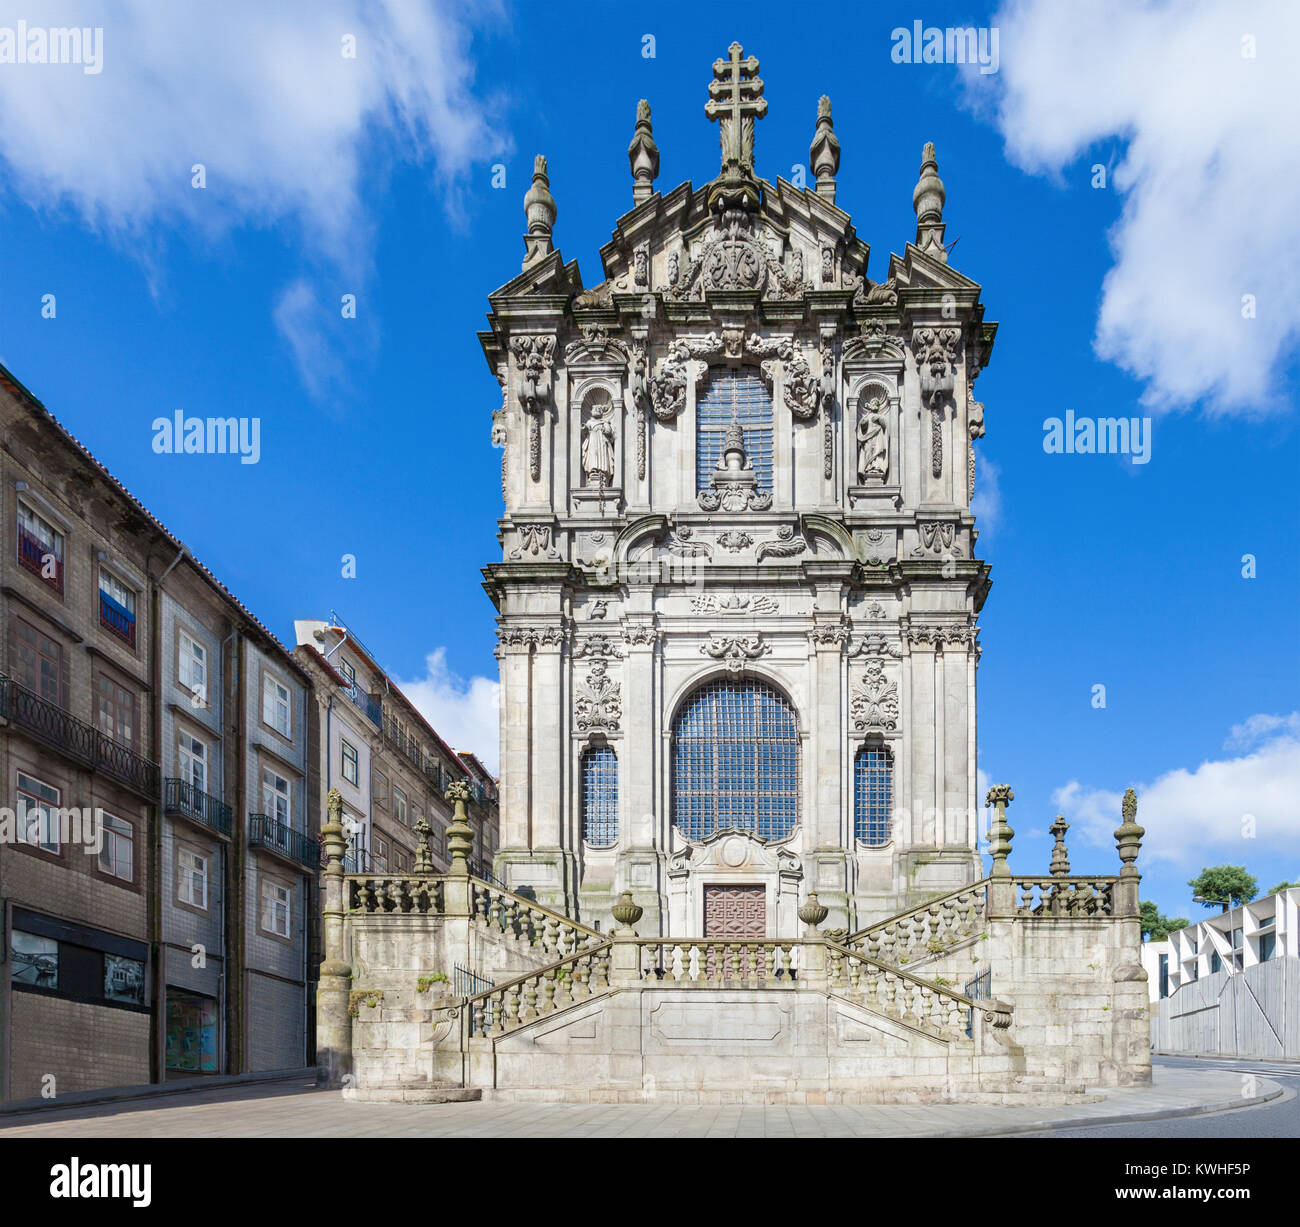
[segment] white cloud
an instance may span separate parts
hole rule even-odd
[[[287,342],[301,381],[314,400],[325,402],[330,390],[338,387],[343,379],[344,367],[325,330],[325,321],[331,310],[317,301],[315,293],[305,280],[297,279],[288,286],[277,301],[273,311],[273,318],[277,329]],[[331,317],[337,318],[337,311]]]
[[[1286,729],[1291,735],[1300,736],[1300,712],[1294,712],[1286,716],[1263,714],[1253,715],[1242,723],[1233,726],[1224,747],[1230,749],[1244,749],[1249,748],[1280,729]]]
[[[1233,758],[1205,761],[1194,769],[1179,768],[1164,773],[1148,785],[1135,785],[1139,800],[1138,821],[1146,830],[1138,866],[1160,860],[1183,868],[1198,868],[1215,857],[1236,858],[1235,864],[1248,855],[1276,854],[1293,859],[1300,829],[1300,712],[1286,717],[1256,716],[1234,729],[1253,728],[1251,752]],[[1121,792],[1086,788],[1075,780],[1054,792],[1053,801],[1085,840],[1095,846],[1113,846],[1113,830],[1121,823]],[[1254,837],[1248,837],[1244,829],[1246,816],[1254,818]]]
[[[999,481],[1001,468],[979,453],[977,448],[975,491],[971,504],[971,512],[975,517],[982,536],[990,533],[996,528],[1000,518],[1002,500]]]
[[[388,0],[314,0],[312,4],[269,5],[257,0],[227,0],[212,6],[158,4],[153,0],[124,0],[112,6],[81,0],[60,3],[57,24],[103,27],[103,70],[91,76],[75,66],[10,65],[0,71],[0,153],[9,164],[8,185],[35,207],[69,206],[96,227],[133,238],[154,223],[186,219],[210,233],[244,222],[267,224],[297,218],[311,243],[343,266],[363,258],[366,211],[360,189],[383,165],[376,153],[427,162],[453,211],[459,186],[472,164],[500,153],[505,139],[495,130],[494,107],[475,96],[464,8]],[[191,166],[206,167],[206,189],[191,187]],[[342,54],[346,34],[356,38],[356,58]],[[496,5],[474,10],[479,21],[496,16]]]
[[[494,775],[499,771],[499,682],[483,676],[476,676],[467,681],[452,673],[447,666],[445,648],[439,647],[426,657],[426,672],[424,678],[397,682],[398,687],[453,749],[473,751]]]
[[[991,103],[1011,159],[1029,171],[1059,176],[1069,167],[1067,191],[1090,191],[1090,164],[1112,162],[1111,141],[1125,146],[1108,184],[1123,197],[1123,212],[1110,237],[1115,263],[1103,281],[1095,342],[1098,353],[1147,383],[1146,403],[1155,410],[1203,402],[1213,412],[1282,410],[1276,375],[1300,332],[1300,170],[1300,126],[1283,118],[1300,112],[1300,79],[1293,53],[1300,41],[1300,7],[1291,0],[1264,0],[1246,7],[1234,0],[1195,0],[1177,5],[1111,0],[1067,7],[1056,0],[1007,0],[993,21],[1001,30],[1001,67],[998,76],[967,76],[978,105]],[[1036,238],[1065,246],[1072,239],[1047,216],[1033,223]],[[1242,296],[1254,295],[1257,318],[1242,319]],[[1245,37],[1254,37],[1255,58],[1242,56]]]

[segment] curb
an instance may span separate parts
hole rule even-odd
[[[1280,1085],[1261,1078],[1261,1093],[1249,1098],[1235,1098],[1154,1111],[1130,1111],[1092,1117],[1059,1118],[993,1128],[908,1134],[907,1138],[971,1137],[990,1137],[1055,1131],[1061,1129],[1102,1127],[1123,1124],[1185,1118],[1253,1107],[1280,1099],[1288,1094]]]
[[[190,1094],[298,1079],[316,1079],[316,1066],[297,1069],[268,1071],[156,1084],[147,1084],[67,1093],[53,1099],[31,1098],[0,1103],[0,1117],[4,1117],[85,1106],[167,1096]]]

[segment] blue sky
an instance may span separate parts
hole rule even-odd
[[[981,552],[993,565],[980,670],[980,769],[1015,788],[1013,868],[1045,873],[1053,814],[1067,813],[1075,872],[1113,872],[1119,793],[1136,785],[1148,831],[1144,896],[1189,915],[1187,879],[1205,863],[1245,863],[1265,887],[1300,874],[1300,606],[1295,256],[1300,249],[1300,138],[1258,122],[1298,108],[1283,49],[1300,37],[1292,10],[1263,3],[1252,17],[1253,57],[1231,5],[1142,6],[1101,4],[1084,16],[1032,0],[1003,6],[824,5],[800,21],[783,5],[547,6],[500,5],[468,26],[436,6],[330,2],[277,8],[70,4],[50,7],[48,21],[104,26],[104,69],[0,64],[0,359],[284,640],[295,618],[342,614],[451,739],[495,762],[494,619],[478,570],[498,555],[499,455],[488,443],[499,391],[477,347],[489,293],[519,271],[531,157],[546,153],[559,213],[555,241],[591,286],[602,279],[597,251],[632,198],[626,153],[638,97],[651,100],[662,190],[717,174],[717,129],[702,114],[712,62],[734,38],[759,57],[770,110],[757,129],[757,171],[770,180],[805,165],[820,93],[830,94],[842,156],[837,196],[872,249],[869,273],[878,280],[916,228],[910,198],[925,140],[936,142],[953,266],[981,283],[988,316],[1002,323],[993,360],[977,387],[988,417],[980,454]],[[154,454],[151,422],[176,412],[261,417],[261,460]],[[891,62],[891,30],[924,23],[999,27],[999,72]],[[1044,453],[1044,418],[1075,415],[1152,417],[1151,461]],[[40,22],[42,6],[1,4],[0,26]],[[357,295],[357,319],[341,318],[340,298]],[[1241,318],[1241,295],[1256,295],[1257,318]],[[357,34],[357,60],[339,54],[347,32]],[[342,578],[342,555],[356,555],[357,578]],[[207,188],[191,187],[193,164],[205,164]],[[492,188],[492,165],[505,165],[505,189]]]

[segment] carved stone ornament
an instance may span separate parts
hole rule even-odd
[[[850,704],[850,713],[856,730],[877,729],[893,730],[897,728],[899,710],[898,685],[885,676],[883,663],[873,660],[867,664],[862,683],[853,686]]]
[[[766,557],[791,557],[805,552],[809,545],[802,536],[796,537],[794,527],[786,525],[777,529],[777,539],[760,543],[756,550],[756,560],[761,561]]]
[[[585,479],[589,486],[604,488],[612,486],[615,469],[615,447],[614,406],[607,400],[591,407],[588,418],[582,428],[581,462]]]
[[[621,717],[620,685],[607,676],[607,661],[602,658],[596,658],[584,682],[579,685],[575,697],[575,724],[579,731],[603,730],[618,731]]]
[[[695,373],[690,359],[722,353],[723,341],[717,334],[711,332],[701,339],[677,339],[671,342],[657,374],[649,380],[650,401],[655,417],[662,421],[672,421],[685,407],[688,384],[694,382]]]
[[[643,341],[637,340],[632,343],[629,361],[629,387],[631,400],[636,416],[636,474],[638,480],[644,480],[646,473],[647,435],[647,415],[650,405],[650,390],[646,376],[648,365],[646,346]]]
[[[888,399],[882,394],[878,394],[860,406],[857,430],[857,469],[858,479],[861,484],[884,482],[888,478],[890,463],[890,439],[888,419]]]
[[[737,594],[719,596],[712,594],[700,594],[692,598],[691,607],[694,613],[713,613],[743,615],[752,615],[774,613],[779,611],[779,603],[775,598],[767,595],[744,596]]]
[[[771,508],[773,499],[772,493],[762,493],[754,489],[747,490],[738,486],[727,486],[721,489],[705,490],[697,493],[697,502],[701,509],[708,512],[724,511],[728,512],[755,511],[763,511]]]
[[[510,349],[515,356],[517,372],[517,399],[529,420],[529,462],[531,479],[535,481],[540,480],[540,420],[551,394],[551,370],[557,338],[553,336],[520,336],[511,338]]]
[[[581,640],[575,653],[575,657],[608,657],[621,658],[623,653],[615,635],[601,632],[587,635]]]
[[[865,532],[862,552],[863,560],[868,566],[879,567],[893,561],[894,555],[894,534],[881,529],[869,529]]]
[[[549,559],[558,559],[559,553],[552,540],[553,525],[544,523],[521,523],[516,526],[517,544],[510,552],[510,559],[520,559],[526,554],[536,557],[545,557]]]
[[[622,631],[623,641],[629,646],[654,646],[657,640],[658,632],[654,626],[642,623],[633,623],[625,626]]]
[[[809,641],[815,647],[821,646],[825,647],[836,646],[841,648],[849,642],[851,635],[851,626],[847,619],[841,617],[840,622],[826,625],[815,625],[809,632]]]
[[[922,543],[912,549],[912,556],[917,557],[930,553],[951,558],[963,557],[961,549],[955,545],[957,525],[950,521],[930,521],[919,523],[918,528]]]
[[[740,672],[748,660],[755,659],[770,652],[770,645],[763,641],[761,635],[756,633],[743,636],[730,636],[714,631],[709,642],[701,645],[700,649],[702,654],[725,662],[727,669],[732,672]]]
[[[756,356],[773,355],[761,363],[762,373],[770,388],[774,378],[776,360],[781,363],[784,400],[792,415],[799,420],[809,420],[815,417],[822,400],[822,387],[820,381],[813,376],[808,362],[801,349],[789,338],[766,339],[752,333],[745,341],[746,352]]]
[[[754,540],[748,533],[737,531],[731,531],[721,534],[718,538],[719,544],[728,551],[733,553],[743,551],[754,544]]]
[[[901,359],[904,353],[902,340],[894,334],[894,324],[882,319],[870,319],[863,322],[860,334],[844,341],[842,352],[843,361],[851,361],[887,355]]]
[[[922,396],[931,413],[931,472],[934,477],[942,476],[943,458],[942,433],[944,406],[954,387],[955,369],[962,332],[958,327],[920,327],[913,332],[912,347],[920,379]]]
[[[693,530],[687,526],[682,526],[677,531],[674,537],[670,539],[666,547],[670,553],[682,557],[702,557],[712,558],[713,550],[712,546],[704,542],[692,540]]]
[[[894,639],[879,632],[870,632],[861,636],[852,649],[849,655],[856,656],[874,656],[899,658],[903,655],[901,645]]]

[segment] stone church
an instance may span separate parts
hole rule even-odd
[[[976,785],[977,619],[990,585],[971,510],[975,442],[985,431],[973,384],[990,359],[996,325],[985,320],[979,285],[950,266],[944,240],[945,191],[932,145],[925,146],[913,195],[917,233],[878,281],[868,277],[869,248],[836,198],[840,151],[828,98],[820,99],[811,133],[809,187],[758,176],[756,131],[767,107],[757,61],[735,44],[715,63],[704,112],[720,129],[721,166],[709,182],[656,190],[659,159],[648,102],[640,102],[629,148],[633,200],[601,251],[605,280],[589,289],[553,243],[558,209],[542,156],[528,192],[523,272],[494,293],[482,348],[503,393],[491,433],[502,453],[501,559],[483,572],[499,614],[501,709],[501,846],[496,871],[509,887],[595,924],[625,889],[645,908],[644,934],[768,937],[796,933],[798,902],[815,889],[836,927],[850,929],[979,879]]]

